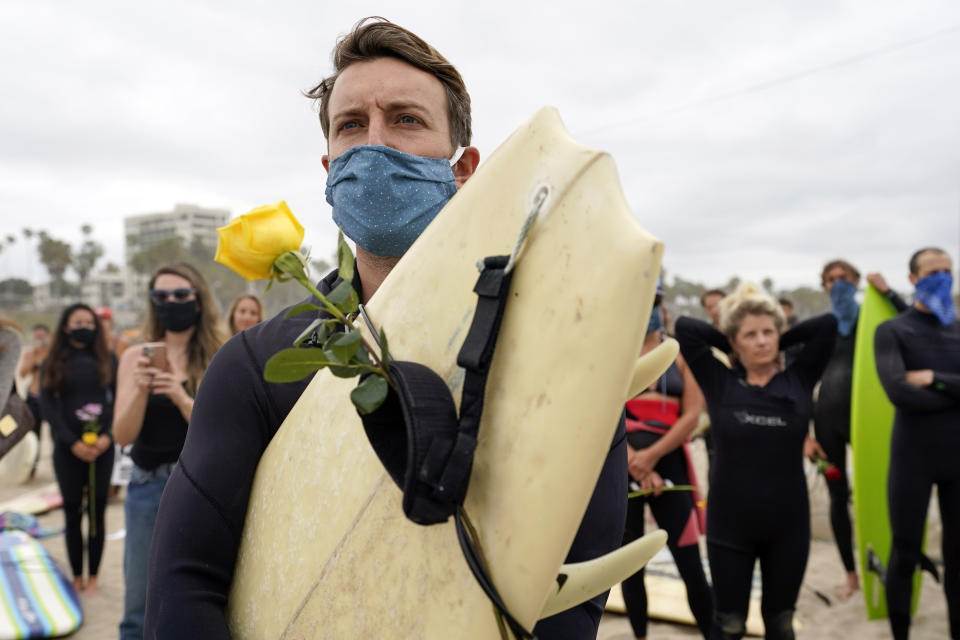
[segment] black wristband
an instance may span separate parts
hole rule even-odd
[[[930,387],[935,390],[941,392],[946,390],[946,384],[942,381],[938,380],[937,377],[936,371],[933,371],[933,376],[932,381]]]

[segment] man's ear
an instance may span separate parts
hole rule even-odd
[[[909,281],[912,285],[916,286],[916,284],[919,279],[917,275],[913,273],[909,273],[908,276]]]
[[[474,173],[480,161],[480,155],[478,149],[472,146],[468,146],[464,150],[459,160],[454,164],[452,168],[455,178],[457,189],[460,189],[463,185]]]
[[[326,154],[324,154],[321,159],[322,164],[325,170],[329,173],[329,156]]]

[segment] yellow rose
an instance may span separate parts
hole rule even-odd
[[[98,434],[91,432],[86,432],[82,434],[82,440],[85,444],[89,446],[93,446],[97,442],[98,438]]]
[[[261,206],[235,219],[225,226],[217,229],[219,239],[215,261],[228,267],[249,281],[270,278],[274,261],[286,251],[299,251],[304,235],[304,228],[293,215],[285,202],[281,201],[274,205]]]

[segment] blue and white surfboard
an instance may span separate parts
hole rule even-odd
[[[83,613],[76,593],[71,583],[53,561],[40,543],[24,531],[0,531],[0,640],[30,638],[43,638],[67,635],[78,629],[83,623]]]

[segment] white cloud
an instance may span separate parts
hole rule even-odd
[[[754,1],[731,3],[691,2],[629,5],[604,0],[588,4],[515,2],[465,4],[430,2],[390,10],[386,16],[424,36],[459,67],[473,96],[475,141],[484,156],[542,104],[556,104],[575,137],[610,151],[618,162],[626,194],[640,221],[666,241],[669,271],[716,285],[732,274],[771,276],[779,285],[814,284],[823,260],[842,254],[866,269],[882,269],[895,286],[907,289],[904,264],[913,247],[941,243],[956,256],[960,229],[959,30],[884,53],[884,49],[960,23],[960,8],[953,2],[797,3],[786,6]],[[84,3],[15,1],[5,5],[0,20],[0,79],[6,96],[0,105],[0,209],[5,228],[42,227],[67,237],[83,221],[93,222],[113,261],[122,260],[122,217],[170,208],[177,201],[230,209],[235,213],[284,197],[308,226],[308,240],[322,256],[336,234],[323,196],[325,143],[310,102],[299,94],[329,72],[329,50],[360,16],[383,12],[381,3],[233,2],[172,2],[150,6],[114,1]],[[43,273],[36,265],[27,270],[16,252],[0,256],[0,277]]]

